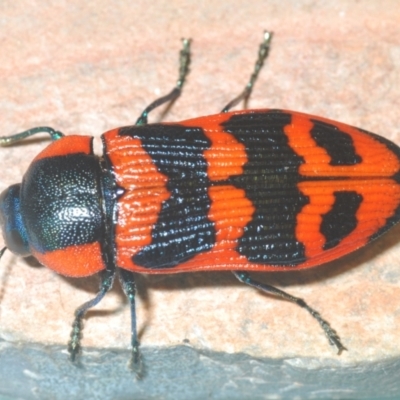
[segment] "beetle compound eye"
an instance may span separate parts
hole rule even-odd
[[[2,230],[5,243],[8,249],[15,254],[22,256],[28,256],[30,253],[26,231],[22,218],[20,210],[20,184],[16,184],[11,186],[1,193],[0,198],[0,223]]]

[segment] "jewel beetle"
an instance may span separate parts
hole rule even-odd
[[[190,40],[183,40],[178,83],[169,94],[156,100],[147,107],[134,125],[111,130],[102,135],[103,151],[101,156],[94,155],[91,136],[67,136],[49,127],[39,127],[0,139],[0,145],[7,145],[39,133],[48,133],[54,141],[33,159],[20,184],[11,185],[0,195],[0,221],[6,248],[19,256],[33,255],[39,262],[58,273],[72,277],[82,277],[100,273],[101,283],[97,295],[76,310],[68,349],[72,360],[76,359],[81,347],[82,320],[87,310],[98,304],[113,285],[117,275],[130,304],[131,320],[132,369],[140,376],[142,369],[136,323],[135,298],[135,273],[162,274],[208,270],[229,270],[242,282],[260,290],[295,303],[306,310],[316,319],[339,354],[345,349],[337,333],[321,315],[304,301],[270,285],[256,281],[248,273],[252,271],[290,271],[314,267],[340,257],[365,245],[385,232],[400,220],[400,148],[386,139],[363,130],[326,119],[296,112],[272,109],[229,111],[241,101],[247,101],[270,48],[272,34],[266,31],[253,73],[243,92],[229,103],[219,114],[173,123],[147,123],[147,116],[155,108],[178,99],[189,70],[190,56]]]

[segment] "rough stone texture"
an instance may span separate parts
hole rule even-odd
[[[343,367],[336,361],[325,362],[318,358],[254,358],[243,353],[229,354],[198,350],[185,346],[162,348],[144,348],[144,355],[148,369],[144,379],[138,382],[126,368],[126,352],[118,350],[90,350],[85,353],[85,364],[79,368],[70,365],[61,346],[48,346],[45,352],[40,346],[26,344],[15,347],[4,345],[0,341],[0,375],[5,378],[0,382],[0,400],[8,400],[19,398],[26,400],[70,399],[85,400],[89,398],[94,400],[121,399],[169,399],[173,400],[202,399],[256,400],[267,399],[275,400],[280,399],[356,399],[365,398],[379,400],[383,398],[399,399],[398,376],[387,372],[400,369],[399,359],[388,359],[373,365],[361,363],[357,365]],[[11,367],[7,366],[7,362],[12,360]]]
[[[400,6],[397,0],[352,2],[346,0],[308,1],[204,1],[196,5],[191,1],[115,2],[110,0],[61,2],[46,0],[40,2],[7,0],[0,3],[0,95],[1,135],[8,135],[34,126],[49,125],[68,134],[77,133],[98,136],[108,129],[133,123],[143,108],[158,96],[169,92],[177,77],[177,60],[181,37],[193,37],[193,55],[190,75],[182,97],[169,112],[165,120],[174,121],[217,112],[242,89],[252,69],[263,29],[273,30],[275,35],[269,60],[255,87],[249,106],[293,109],[342,121],[380,134],[400,144],[399,118],[400,58]],[[186,380],[179,379],[185,390],[195,382],[193,398],[204,398],[205,376],[218,374],[219,368],[213,369],[207,362],[199,375],[191,356],[172,349],[188,340],[197,355],[218,353],[232,368],[240,362],[240,353],[248,354],[250,362],[236,371],[246,381],[249,398],[268,398],[259,373],[251,366],[255,356],[273,365],[286,365],[294,359],[303,366],[291,378],[295,386],[308,376],[320,381],[324,367],[335,383],[324,387],[318,398],[346,397],[349,389],[352,398],[365,398],[377,394],[400,395],[400,384],[395,382],[388,393],[383,378],[370,387],[376,392],[340,386],[338,377],[345,376],[359,383],[370,382],[378,371],[384,371],[388,379],[399,374],[400,338],[399,227],[395,227],[388,235],[352,255],[314,270],[287,274],[263,274],[256,277],[305,299],[325,317],[339,333],[349,351],[338,357],[313,319],[297,306],[270,298],[240,284],[228,273],[210,273],[140,278],[138,313],[141,342],[151,354],[148,368],[167,369],[160,382],[149,379],[140,384],[155,389],[148,397],[174,398],[175,386],[172,357],[187,373]],[[94,295],[98,284],[95,278],[74,280],[58,276],[29,260],[20,260],[6,253],[0,265],[0,336],[3,340],[0,353],[0,394],[17,395],[28,398],[36,393],[34,389],[24,396],[19,385],[5,386],[6,379],[23,382],[30,369],[20,360],[26,351],[39,363],[50,362],[56,351],[52,345],[67,344],[74,309]],[[127,349],[129,345],[129,311],[120,289],[116,287],[86,319],[83,346],[101,349]],[[30,161],[49,141],[37,138],[0,151],[1,166],[0,190],[20,180]],[[62,374],[49,367],[37,370],[55,383],[63,375],[73,391],[74,385],[94,385],[94,380],[79,378],[75,369],[61,366]],[[278,366],[268,372],[277,396],[292,398],[293,392],[285,391],[287,375]],[[96,381],[111,376],[107,366],[100,368],[104,357],[94,357],[83,362],[96,364]],[[210,390],[210,398],[229,398],[229,392]],[[303,397],[312,392],[310,386],[304,385]],[[150,117],[153,122],[158,120],[161,110]],[[158,360],[155,355],[160,352],[166,355]],[[31,341],[38,345],[25,347]]]

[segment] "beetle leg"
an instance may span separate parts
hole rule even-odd
[[[80,341],[82,336],[82,328],[83,330],[82,320],[88,310],[98,304],[103,298],[108,291],[112,288],[115,275],[115,270],[104,270],[101,274],[101,278],[100,289],[95,298],[85,303],[81,306],[75,311],[75,319],[72,325],[72,329],[70,337],[71,338],[68,344],[68,350],[70,354],[71,360],[74,362],[81,349]]]
[[[182,39],[183,47],[180,53],[180,59],[179,76],[176,85],[172,91],[168,94],[164,96],[157,99],[148,106],[144,110],[136,122],[136,125],[146,125],[148,121],[148,114],[154,109],[160,106],[165,103],[169,102],[171,106],[174,101],[181,95],[182,87],[185,81],[187,75],[189,71],[190,59],[190,49],[191,39]],[[168,106],[167,110],[170,108]]]
[[[119,278],[123,289],[125,294],[128,299],[130,304],[131,314],[131,337],[132,355],[130,363],[130,368],[135,372],[136,376],[140,379],[142,375],[142,365],[141,356],[139,348],[139,344],[137,332],[136,313],[135,297],[136,291],[136,285],[133,273],[129,271],[119,268]]]
[[[264,292],[284,299],[296,304],[305,309],[317,320],[324,331],[331,345],[336,346],[339,355],[342,351],[347,350],[342,344],[338,335],[334,329],[330,325],[327,321],[323,319],[319,313],[308,305],[303,299],[295,297],[285,292],[270,285],[258,282],[258,281],[251,279],[248,273],[241,271],[232,271],[238,280],[248,285],[260,290]]]
[[[273,33],[265,30],[264,34],[264,38],[263,42],[259,45],[258,57],[254,67],[254,69],[249,81],[246,85],[244,89],[237,97],[232,100],[223,108],[221,112],[224,113],[228,112],[231,108],[237,105],[240,101],[244,100],[244,107],[246,110],[248,100],[250,96],[256,80],[267,56],[268,56]]]

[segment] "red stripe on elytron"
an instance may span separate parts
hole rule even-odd
[[[92,145],[93,138],[89,136],[72,135],[70,136],[65,136],[51,143],[34,158],[33,162],[41,159],[67,155],[81,153],[91,155],[89,154],[93,154]]]
[[[130,270],[136,270],[136,266],[132,261],[132,257],[136,254],[145,246],[150,244],[152,240],[152,229],[158,218],[163,202],[171,196],[166,187],[168,179],[164,174],[160,173],[151,158],[143,148],[140,140],[127,136],[118,136],[119,129],[115,129],[104,134],[105,152],[110,160],[117,185],[124,189],[124,194],[117,201],[117,222],[115,228],[115,237],[117,266]]]
[[[247,259],[236,253],[237,239],[242,236],[244,228],[251,219],[255,208],[245,195],[245,191],[230,185],[210,186],[208,190],[211,204],[208,216],[215,224],[216,234],[216,243],[212,250],[206,253],[199,254],[189,261],[167,269],[150,269],[138,266],[132,263],[122,262],[128,258],[124,256],[118,263],[118,266],[127,269],[147,273],[168,273],[189,270],[195,270],[197,266],[206,264],[209,269],[214,262],[228,263],[232,258],[236,259],[239,257],[242,263],[247,263]],[[179,124],[189,127],[200,127],[212,143],[210,148],[203,153],[207,163],[207,173],[210,180],[215,181],[225,180],[234,175],[242,174],[244,165],[247,161],[245,146],[237,141],[233,136],[223,130],[220,124],[225,120],[227,116],[223,115],[215,118],[199,118],[195,120],[185,121]],[[125,164],[123,160],[115,160],[115,165]],[[121,247],[128,248],[127,242]]]
[[[307,258],[315,259],[320,256],[324,258],[323,254],[333,252],[337,258],[349,252],[349,246],[353,250],[367,243],[370,237],[386,224],[387,220],[394,214],[400,202],[400,185],[391,179],[382,179],[364,180],[353,179],[340,181],[305,181],[298,184],[299,190],[305,195],[309,197],[309,204],[305,205],[297,216],[296,239],[305,244],[305,253]],[[325,238],[320,231],[323,215],[329,212],[334,202],[334,193],[344,191],[354,191],[362,196],[362,201],[356,213],[357,227],[336,246],[330,250],[322,250],[325,243]]]
[[[242,267],[249,263],[247,259],[236,252],[237,239],[241,237],[245,226],[251,219],[254,212],[254,208],[252,204],[245,196],[244,190],[238,189],[233,186],[228,185],[224,186],[216,186],[209,189],[210,198],[212,202],[209,214],[209,218],[215,222],[216,234],[216,242],[214,247],[209,252],[198,254],[190,260],[182,263],[172,268],[162,269],[147,269],[142,267],[136,266],[134,271],[154,274],[171,273],[188,271],[205,270],[231,270],[236,265]]]
[[[255,211],[255,207],[247,197],[244,190],[228,184],[229,185],[213,186],[208,189],[211,205],[208,215],[209,219],[215,223],[216,237],[216,243],[210,253],[218,254],[220,250],[231,251],[224,256],[225,260],[238,256],[235,250],[237,246],[237,241],[243,234],[245,226],[250,222]],[[231,134],[223,130],[222,123],[231,117],[223,114],[217,116],[201,118],[183,122],[182,125],[189,126],[199,126],[211,142],[211,148],[203,152],[207,163],[208,178],[212,181],[223,181],[235,176],[243,174],[243,168],[248,160],[245,145],[241,143]],[[193,262],[198,262],[202,259],[208,259],[211,254],[196,256]]]
[[[300,113],[290,112],[292,119],[291,124],[286,126],[284,130],[288,138],[290,147],[300,156],[304,158],[305,163],[300,166],[299,170],[299,174],[305,176],[315,176],[322,177],[326,176],[345,177],[361,177],[365,176],[374,177],[388,177],[392,176],[400,170],[400,163],[398,157],[386,146],[367,133],[361,132],[356,128],[345,124],[314,116],[306,115]],[[313,127],[312,119],[333,125],[343,132],[347,133],[352,138],[355,149],[355,153],[361,156],[363,162],[353,165],[333,166],[328,163],[332,160],[324,148],[318,146],[312,137],[310,132]]]
[[[211,203],[208,218],[215,223],[216,242],[212,250],[205,254],[196,255],[193,260],[175,267],[183,270],[186,264],[196,265],[213,257],[223,258],[224,262],[229,262],[233,258],[240,258],[242,262],[247,262],[246,258],[238,254],[235,250],[238,245],[237,241],[243,234],[245,226],[250,222],[255,211],[255,207],[247,197],[245,190],[228,185],[211,186],[208,190]],[[211,142],[210,149],[204,151],[204,157],[207,162],[207,171],[210,181],[223,181],[235,176],[243,174],[243,168],[248,160],[245,145],[241,143],[231,134],[223,130],[222,123],[227,120],[230,116],[223,114],[187,121],[183,121],[182,125],[189,127],[200,127]],[[212,262],[218,262],[215,258]]]
[[[212,250],[229,249],[235,249],[237,245],[237,241],[243,234],[244,228],[251,220],[254,213],[255,209],[251,201],[246,198],[245,191],[230,185],[224,186],[209,187],[209,194],[211,201],[211,205],[209,213],[209,218],[215,223],[216,237],[216,243]]]
[[[244,144],[240,143],[234,136],[224,131],[221,123],[228,119],[226,114],[221,114],[216,116],[206,117],[202,117],[195,119],[181,122],[179,125],[190,127],[198,127],[202,129],[207,138],[211,141],[211,145],[210,149],[204,151],[204,157],[207,163],[207,173],[210,180],[215,181],[225,180],[232,176],[243,174],[243,166],[248,160]]]
[[[94,243],[70,246],[60,250],[48,251],[43,254],[32,249],[32,254],[40,263],[62,275],[73,277],[83,277],[92,275],[106,268],[102,256],[101,246],[99,242],[94,242]]]

